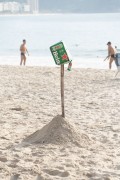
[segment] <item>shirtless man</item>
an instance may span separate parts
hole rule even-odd
[[[111,58],[109,60],[109,68],[110,70],[112,66],[112,62],[115,60],[116,54],[116,50],[112,47],[111,42],[109,42],[107,43],[108,47],[108,54],[107,58]]]
[[[26,45],[26,40],[23,40],[23,43],[20,47],[21,56],[21,60],[20,64],[21,66],[23,62],[24,66],[26,63],[26,51],[28,54],[29,55]]]

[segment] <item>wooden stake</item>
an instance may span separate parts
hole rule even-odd
[[[61,101],[62,113],[62,117],[65,118],[65,114],[64,105],[64,64],[62,64],[61,67]]]

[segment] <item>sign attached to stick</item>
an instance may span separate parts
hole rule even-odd
[[[55,44],[50,47],[50,50],[54,59],[55,63],[58,65],[69,63],[71,61],[70,56],[70,55],[63,42],[61,41]]]
[[[51,46],[50,49],[51,52],[55,62],[57,65],[61,65],[61,105],[62,113],[62,117],[65,118],[64,99],[64,64],[69,63],[68,68],[69,72],[71,70],[72,62],[72,60],[70,58],[70,53],[69,55],[67,48],[66,50],[65,46],[62,41],[60,42],[59,42]]]

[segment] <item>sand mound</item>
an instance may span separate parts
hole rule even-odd
[[[73,143],[77,145],[84,146],[90,144],[90,140],[87,135],[83,134],[79,134],[81,133],[75,130],[77,129],[72,125],[65,119],[58,115],[54,118],[53,119],[49,124],[45,125],[42,129],[37,131],[25,139],[23,142],[30,143],[30,144],[35,143],[43,143],[47,144],[49,143],[54,144],[58,144]]]

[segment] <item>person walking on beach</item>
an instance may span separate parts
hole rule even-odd
[[[26,40],[24,38],[22,45],[20,46],[21,58],[20,65],[24,64],[25,66],[26,62],[26,51],[28,53],[28,57],[29,55],[26,45]]]
[[[110,42],[107,43],[108,47],[108,55],[106,59],[105,60],[109,58],[109,69],[113,68],[112,67],[112,63],[115,59],[116,55],[116,49],[112,47],[112,43]]]

